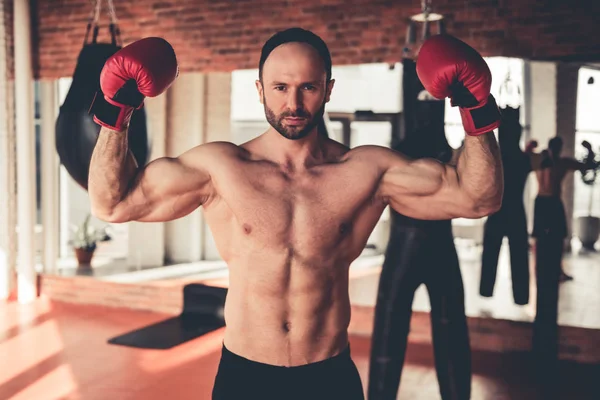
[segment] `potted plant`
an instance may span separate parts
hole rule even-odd
[[[600,218],[592,215],[592,210],[594,195],[594,187],[598,180],[597,178],[599,165],[589,143],[584,141],[583,146],[588,150],[588,154],[583,162],[594,167],[582,174],[582,182],[590,187],[589,194],[588,215],[579,217],[578,216],[577,223],[578,230],[577,235],[584,249],[591,251],[595,251],[594,245],[598,240],[600,236]]]
[[[70,243],[74,249],[75,255],[77,259],[79,267],[91,268],[91,261],[97,247],[97,243],[111,240],[111,238],[108,234],[107,227],[100,229],[93,227],[90,223],[91,214],[88,214],[81,225],[73,227],[74,235]]]

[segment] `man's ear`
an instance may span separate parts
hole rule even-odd
[[[327,84],[325,102],[329,102],[330,100],[331,93],[335,83],[335,79],[331,79]]]
[[[259,79],[258,78],[255,82],[256,87],[258,92],[259,98],[260,103],[263,104],[264,92],[263,86],[261,80]]]

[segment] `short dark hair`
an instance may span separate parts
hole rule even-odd
[[[563,141],[561,137],[554,137],[549,140],[548,146],[551,152],[556,155],[557,154],[562,150],[563,145]]]
[[[318,53],[323,60],[327,77],[327,82],[331,81],[332,69],[332,64],[330,52],[325,42],[317,35],[310,31],[298,27],[294,27],[276,33],[272,37],[267,40],[263,46],[259,63],[259,79],[262,79],[262,72],[265,61],[273,50],[282,44],[294,42],[305,43],[313,47]]]

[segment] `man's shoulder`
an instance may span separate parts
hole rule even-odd
[[[233,143],[224,141],[215,141],[199,145],[193,148],[189,152],[196,156],[206,156],[211,157],[215,156],[220,158],[225,157],[238,157],[246,151],[243,148]]]
[[[343,155],[347,158],[368,158],[366,159],[382,157],[394,151],[384,146],[374,145],[361,145],[347,150],[347,152]]]
[[[395,164],[404,161],[408,161],[409,158],[397,151],[387,147],[376,145],[363,145],[350,149],[344,156],[344,160],[354,160],[362,162],[366,162],[373,165],[385,166],[389,166],[391,162]]]
[[[179,161],[191,168],[208,169],[212,168],[212,166],[222,166],[228,164],[228,161],[238,160],[243,157],[245,150],[242,148],[230,142],[216,141],[195,146],[180,156],[179,157]]]

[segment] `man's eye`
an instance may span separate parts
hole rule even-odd
[[[285,86],[276,86],[274,87],[276,91],[281,91],[285,90]]]
[[[304,90],[312,91],[316,89],[313,85],[305,85],[304,88]]]

